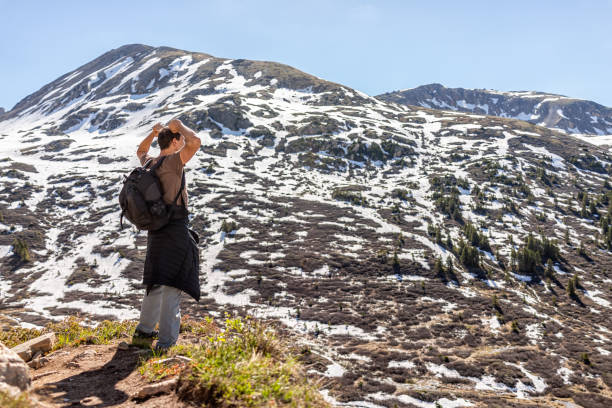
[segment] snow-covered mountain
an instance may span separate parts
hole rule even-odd
[[[92,319],[137,317],[142,291],[140,284],[147,236],[132,229],[119,230],[118,192],[124,175],[137,165],[135,150],[154,124],[177,117],[198,131],[204,145],[187,167],[192,224],[202,237],[202,301],[198,304],[187,298],[182,304],[185,315],[245,313],[278,321],[303,337],[304,357],[323,378],[329,399],[358,406],[488,406],[510,404],[536,406],[605,406],[612,401],[612,318],[612,192],[609,180],[612,158],[604,149],[571,136],[519,120],[388,103],[278,63],[227,59],[162,47],[131,45],[115,49],[63,76],[18,103],[0,122],[0,312],[18,323],[40,325],[78,312]]]
[[[419,106],[436,109],[450,110],[519,119],[560,131],[570,134],[601,135],[612,135],[612,108],[606,107],[591,101],[577,99],[559,95],[531,91],[509,92],[501,92],[492,90],[480,89],[447,88],[439,84],[430,84],[406,90],[391,92],[376,96],[381,100],[409,105]]]

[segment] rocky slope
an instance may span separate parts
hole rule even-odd
[[[325,392],[329,401],[374,406],[572,406],[607,406],[611,388],[612,225],[611,156],[605,150],[576,138],[519,120],[388,103],[277,63],[227,59],[173,49],[131,45],[111,51],[26,97],[0,121],[0,309],[21,325],[39,325],[77,312],[92,318],[137,318],[146,235],[130,229],[120,230],[117,197],[123,175],[136,165],[135,149],[154,124],[178,117],[199,132],[204,144],[187,168],[193,228],[202,235],[202,301],[183,301],[184,314],[237,312],[274,320],[299,333],[313,350],[311,368],[326,378]]]
[[[502,92],[491,90],[479,89],[447,88],[439,84],[431,84],[405,90],[386,93],[376,97],[381,100],[391,102],[437,109],[449,110],[518,119],[526,121],[570,134],[605,135],[612,135],[612,108],[606,107],[591,101],[576,99],[559,95],[528,91],[514,92]]]

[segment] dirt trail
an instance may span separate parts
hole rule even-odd
[[[146,355],[146,350],[131,346],[126,351],[118,348],[119,339],[108,345],[89,345],[62,349],[45,356],[50,360],[44,367],[30,371],[33,379],[31,394],[45,407],[144,407],[148,408],[159,407],[191,407],[192,405],[179,401],[175,394],[156,396],[144,401],[136,401],[130,397],[148,383],[138,372],[140,358]]]

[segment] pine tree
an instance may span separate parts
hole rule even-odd
[[[586,207],[586,195],[585,195],[582,201],[582,204],[580,212],[580,216],[583,218],[587,218],[588,213]]]
[[[442,261],[440,256],[437,256],[434,263],[434,272],[437,273],[443,273],[444,271],[443,264],[442,266]]]
[[[402,233],[399,233],[397,239],[397,247],[399,248],[403,247],[403,246],[405,243],[404,237],[403,237]]]
[[[492,297],[492,304],[493,308],[498,309],[500,308],[497,296],[495,293]]]
[[[590,215],[595,215],[597,214],[597,210],[595,204],[595,203],[592,199],[589,204],[589,211]]]
[[[555,274],[555,269],[554,271],[553,263],[552,259],[549,258],[547,262],[546,273],[547,278],[551,278],[550,279],[554,278]]]
[[[447,258],[446,263],[447,264],[446,266],[448,274],[452,274],[453,272],[453,262],[451,257],[450,254]]]
[[[395,272],[398,272],[400,269],[400,264],[398,256],[397,251],[394,252],[393,263],[393,268]]]
[[[572,297],[576,297],[576,294],[574,280],[572,279],[571,278],[568,282],[567,289],[566,289],[569,296]]]
[[[453,247],[452,239],[451,238],[449,233],[446,238],[446,247],[450,250],[452,251]],[[612,229],[611,230],[612,232]]]
[[[581,286],[580,283],[579,278],[577,274],[574,274],[572,278],[573,284],[575,288],[579,288]]]

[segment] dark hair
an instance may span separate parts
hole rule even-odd
[[[159,133],[157,137],[159,146],[161,150],[163,150],[169,147],[173,139],[180,139],[180,135],[181,134],[172,132],[169,128],[165,127]]]

